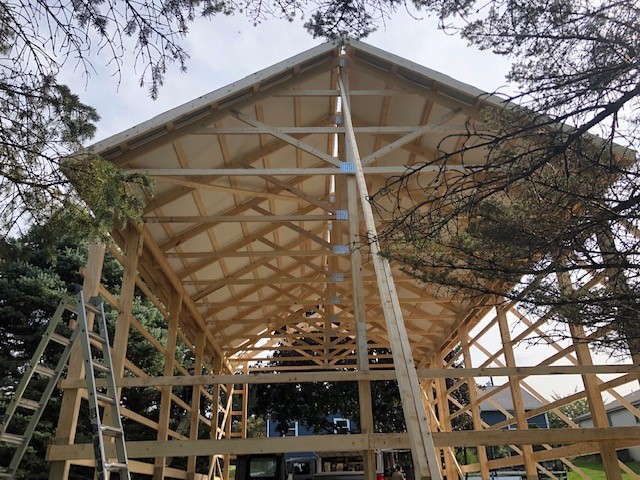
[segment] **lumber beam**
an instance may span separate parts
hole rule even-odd
[[[409,448],[408,434],[378,434],[324,435],[301,437],[258,438],[211,440],[175,440],[162,442],[148,441],[135,441],[127,442],[129,458],[174,457],[196,455],[266,453],[315,451],[319,452],[336,451],[355,452],[370,448]],[[546,443],[556,443],[562,445],[569,445],[576,450],[573,455],[580,454],[580,446],[570,444],[587,444],[598,441],[608,441],[616,448],[622,448],[615,444],[630,446],[640,443],[637,432],[637,427],[613,427],[607,428],[573,429],[549,429],[485,431],[480,432],[472,431],[433,432],[434,443],[438,448],[461,446],[493,445],[497,446],[513,443],[535,445]],[[51,444],[48,449],[46,460],[53,461],[87,460],[93,458],[93,448],[91,444],[64,445]],[[539,451],[533,460],[540,461],[557,458],[553,450]],[[558,455],[567,456],[567,453],[558,448]],[[109,455],[109,448],[115,449],[115,445],[108,445],[107,449]]]
[[[308,167],[306,168],[233,168],[219,169],[187,168],[179,169],[161,168],[131,169],[132,172],[143,174],[160,179],[167,177],[205,177],[205,181],[191,182],[190,184],[182,183],[182,185],[197,188],[205,188],[209,187],[230,189],[232,188],[208,184],[211,177],[246,176],[254,177],[269,176],[330,176],[335,175],[348,176],[352,174],[335,167]],[[420,165],[416,167],[406,166],[370,166],[362,168],[365,175],[400,175],[412,170],[418,170],[425,173],[431,172],[436,173],[450,171],[457,171],[461,172],[468,171],[470,167],[462,165]],[[412,140],[402,137],[394,147],[380,152],[372,161],[395,148],[402,147]],[[265,192],[275,198],[279,198],[281,195],[271,192]]]
[[[393,354],[402,401],[416,472],[416,480],[427,478],[442,479],[425,412],[421,402],[420,389],[412,354],[389,263],[380,256],[380,247],[377,241],[377,233],[372,210],[368,200],[369,195],[356,142],[350,113],[348,92],[345,86],[346,70],[341,67],[341,73],[338,79],[341,95],[344,121],[349,141],[347,145],[347,157],[354,165],[357,184],[367,232],[365,238],[372,239],[370,246],[376,273],[381,301],[385,315],[387,330]]]

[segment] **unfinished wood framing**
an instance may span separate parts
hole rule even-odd
[[[608,425],[602,396],[607,392],[638,419],[640,411],[624,399],[621,389],[637,384],[640,368],[636,359],[612,364],[592,357],[585,332],[570,332],[585,339],[574,344],[554,340],[547,331],[548,315],[529,318],[516,301],[496,303],[494,298],[439,298],[431,286],[417,283],[378,255],[376,232],[391,216],[373,214],[368,197],[413,164],[433,160],[436,149],[452,149],[464,142],[471,120],[478,132],[485,130],[480,112],[482,104],[500,108],[501,101],[443,75],[357,41],[348,44],[326,43],[97,144],[93,149],[121,168],[144,171],[158,180],[141,223],[114,231],[111,252],[125,267],[119,295],[100,285],[104,246],[92,246],[85,274],[85,292],[102,296],[119,311],[112,351],[119,390],[150,388],[159,393],[156,417],[122,408],[124,418],[154,432],[155,441],[128,442],[133,471],[153,478],[226,479],[233,456],[239,453],[333,451],[363,452],[368,480],[375,479],[374,450],[384,448],[411,448],[417,480],[434,478],[458,479],[471,472],[486,480],[497,468],[520,468],[531,479],[542,473],[554,478],[558,464],[587,479],[571,458],[588,452],[601,454],[610,479],[629,469],[617,461],[615,452],[640,445],[638,430]],[[274,439],[247,438],[248,398],[253,384],[320,382],[358,381],[360,404],[359,432],[353,434]],[[75,354],[66,379],[59,382],[64,393],[56,440],[48,451],[52,479],[67,479],[71,467],[92,464],[91,445],[74,445],[79,406],[86,395],[79,356]],[[376,434],[370,386],[380,380],[397,380],[409,431],[405,434]],[[127,359],[127,340],[134,331],[166,359],[162,376],[153,375]],[[135,286],[146,295],[167,322],[162,340],[140,323],[131,312]],[[580,397],[588,399],[596,428],[581,428],[559,410]],[[480,152],[459,163],[428,165],[419,174],[428,178],[450,175],[484,161]],[[556,378],[583,379],[576,393],[561,399],[548,398],[540,385]],[[535,419],[553,412],[568,426],[561,430],[527,428]],[[278,349],[292,365],[276,369],[255,361]],[[518,353],[531,338],[538,338],[547,348],[528,360]],[[490,424],[481,413],[489,405],[502,417]],[[598,273],[589,286],[596,287],[605,277]],[[372,348],[389,350],[386,354],[371,353]],[[463,447],[476,453],[463,458]],[[176,349],[188,351],[184,361]],[[511,406],[499,399],[510,396]]]

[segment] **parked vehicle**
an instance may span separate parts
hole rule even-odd
[[[249,480],[253,479],[266,480],[287,480],[287,472],[285,458],[284,454],[252,454],[250,455],[238,455],[235,462],[236,466],[235,475],[235,480]]]
[[[333,452],[329,453],[316,453],[309,456],[293,457],[287,457],[283,454],[270,454],[238,455],[236,459],[236,473],[235,480],[251,480],[255,479],[274,480],[365,480],[362,457],[353,453],[343,452]],[[377,480],[384,480],[398,465],[398,450],[376,451],[376,474]]]

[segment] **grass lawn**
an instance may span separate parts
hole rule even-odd
[[[603,466],[600,462],[586,461],[578,459],[572,462],[593,480],[606,480]],[[636,473],[640,473],[640,462],[630,462],[625,464]],[[572,472],[568,474],[568,480],[581,480],[581,477],[577,474]],[[630,476],[623,472],[622,479],[630,479]]]

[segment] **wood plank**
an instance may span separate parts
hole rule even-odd
[[[496,307],[496,315],[503,347],[503,352],[507,367],[516,367],[515,355],[513,349],[513,342],[511,337],[505,310],[500,307]],[[514,413],[518,430],[527,430],[528,426],[520,383],[518,377],[509,377],[509,386],[514,408]],[[538,477],[536,465],[533,459],[533,450],[531,445],[524,444],[522,446],[525,469],[527,473],[527,480],[536,480]]]
[[[165,353],[163,372],[165,376],[172,375],[174,371],[175,359],[175,353],[177,342],[177,334],[180,315],[182,307],[182,295],[174,291],[171,299],[171,303],[169,308],[170,316],[168,324],[167,341],[167,345]],[[161,390],[161,396],[159,417],[158,424],[157,441],[162,442],[168,439],[169,425],[171,410],[172,389],[170,385],[164,385]],[[164,458],[156,458],[153,476],[154,480],[162,480],[165,474],[166,464]]]
[[[475,379],[470,375],[465,377],[468,388],[469,401],[471,408],[471,412],[474,430],[479,431],[483,430],[482,420],[479,406]],[[463,359],[466,371],[470,370],[473,363],[470,347],[469,336],[469,330],[467,324],[460,325],[460,336]],[[483,480],[489,480],[489,469],[487,465],[488,458],[485,445],[477,445],[477,454],[481,475]]]
[[[327,441],[327,435],[321,436],[266,438],[178,441],[178,440],[162,442],[148,441],[135,441],[127,442],[128,458],[175,457],[185,457],[190,455],[205,456],[216,454],[278,453],[283,451],[290,452],[309,452],[345,451],[354,452],[366,449],[399,448],[407,448],[406,434],[373,434],[369,435],[353,434],[351,435],[331,435],[331,442]],[[91,444],[79,444],[70,446],[56,445],[51,445],[48,449],[46,458],[50,461],[63,459],[76,460],[93,458],[93,448]],[[110,447],[106,449],[110,454]]]
[[[251,199],[260,198],[267,200],[278,200],[299,203],[303,200],[298,197],[279,193],[274,193],[268,189],[262,190],[251,190],[208,183],[201,182],[168,176],[159,175],[155,177],[158,182],[176,185],[184,186],[196,191],[204,190],[207,191],[213,191],[232,194],[232,195],[248,197]]]
[[[314,451],[319,452],[338,451],[355,452],[370,448],[409,448],[408,434],[400,434],[377,434],[325,435],[300,437],[259,438],[212,440],[177,440],[161,442],[149,441],[135,441],[127,442],[129,458],[148,458],[152,457],[227,454],[269,453]],[[432,433],[436,447],[491,445],[499,446],[511,443],[535,445],[545,443],[569,444],[578,443],[588,444],[597,441],[622,442],[627,446],[640,443],[637,427],[614,427],[610,428],[576,429],[542,429],[515,431],[487,431],[479,432],[471,431],[437,432]],[[46,460],[51,461],[78,460],[93,458],[92,444],[62,445],[53,444],[48,447]],[[556,451],[538,451],[535,460],[540,461],[549,458],[556,458]],[[570,456],[559,447],[558,455]],[[578,455],[581,447],[577,445],[572,447]],[[110,445],[107,449],[116,447]]]
[[[457,108],[443,115],[439,118],[423,126],[378,150],[362,159],[362,167],[366,166],[374,162],[383,156],[419,138],[430,131],[434,127],[443,125],[457,116],[461,112],[462,108]]]
[[[203,215],[199,216],[146,216],[141,219],[146,223],[212,223],[245,222],[249,223],[264,222],[275,223],[286,222],[301,222],[332,221],[341,221],[334,215],[257,215],[240,215],[236,216],[230,215],[220,215],[212,216]]]
[[[308,153],[326,162],[335,166],[340,166],[339,160],[331,156],[324,152],[317,149],[298,139],[278,130],[277,128],[271,127],[236,110],[230,110],[233,116],[246,123],[263,129],[271,135],[284,141],[295,147]]]
[[[161,179],[165,177],[205,177],[206,181],[191,182],[187,184],[184,180],[181,185],[204,189],[209,188],[224,191],[230,190],[233,188],[215,185],[205,182],[213,178],[229,176],[295,176],[312,176],[353,175],[349,172],[342,171],[338,168],[310,168],[232,168],[224,169],[182,168],[178,169],[162,168],[131,169],[131,173],[139,173]],[[405,174],[409,170],[419,170],[425,173],[429,172],[438,173],[444,171],[468,171],[470,167],[462,165],[420,165],[415,167],[402,165],[396,166],[373,166],[363,167],[363,172],[368,175],[396,175]],[[264,198],[278,198],[283,196],[273,192],[263,192]],[[251,194],[260,195],[260,192],[237,190],[239,194]],[[178,184],[177,179],[168,180]],[[405,142],[398,146],[406,146]]]
[[[334,97],[340,96],[340,91],[337,89],[308,89],[302,90],[287,90],[273,96],[279,97],[302,96],[321,97],[325,96]],[[368,89],[364,90],[351,90],[349,95],[356,96],[414,96],[417,95],[413,92],[405,90],[393,89]]]
[[[269,257],[310,257],[331,256],[344,255],[331,250],[326,249],[310,250],[262,250],[240,251],[228,250],[215,251],[189,252],[168,252],[166,255],[167,258],[219,258],[223,257],[236,258]]]
[[[350,140],[347,145],[347,158],[354,163],[356,179],[367,232],[365,238],[371,239],[370,248],[377,277],[379,281],[378,285],[390,342],[398,377],[398,383],[416,471],[416,477],[431,478],[438,480],[442,478],[438,466],[439,462],[437,458],[425,413],[421,400],[419,384],[402,314],[389,263],[380,256],[380,248],[377,240],[377,232],[371,206],[368,200],[369,195],[356,142],[350,113],[348,93],[341,76],[338,80],[341,93],[344,120]],[[346,75],[346,70],[341,70],[341,75]]]
[[[125,377],[117,380],[117,385],[125,388],[144,387],[156,387],[169,385],[182,387],[192,385],[248,384],[323,382],[346,382],[364,380],[375,381],[395,379],[395,373],[392,369],[383,371],[369,371],[365,372],[347,371],[332,371],[312,373],[295,373],[212,375],[177,376],[141,377]],[[86,388],[85,380],[60,380],[59,385],[60,389]],[[97,385],[104,385],[104,380],[97,378]]]
[[[262,128],[256,127],[204,127],[193,132],[194,135],[256,135],[269,134],[270,132]],[[293,127],[289,126],[281,126],[276,128],[280,132],[288,134],[303,134],[307,135],[316,134],[328,135],[333,134],[344,134],[346,130],[344,127],[336,126],[326,126],[322,127],[304,126]],[[380,125],[382,126],[358,127],[354,127],[354,133],[359,134],[402,134],[410,133],[421,127],[421,125]],[[455,126],[441,125],[429,130],[430,133],[443,133],[449,135],[453,135],[457,134],[464,135],[480,132],[487,132],[488,129],[480,127],[471,127],[467,129],[463,126]]]

